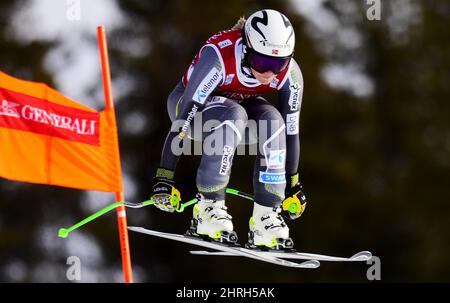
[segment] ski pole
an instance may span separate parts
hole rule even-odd
[[[289,217],[293,220],[299,217],[298,213],[303,211],[305,206],[302,207],[298,198],[295,198],[289,197],[283,201],[281,207],[282,205],[282,210],[283,210],[289,213]],[[251,195],[234,189],[228,188],[226,190],[227,193],[235,195],[249,200],[254,201],[254,197]]]
[[[86,218],[72,226],[68,228],[60,228],[58,232],[58,236],[62,238],[67,238],[69,233],[90,222],[96,219],[106,213],[122,205],[126,207],[133,208],[141,208],[149,205],[153,205],[154,201],[150,199],[139,203],[123,202],[117,202],[109,205],[98,211]],[[180,208],[175,210],[178,212],[182,212],[187,207],[197,202],[196,197],[188,202],[180,204]]]
[[[60,228],[58,232],[58,236],[62,238],[67,238],[68,234],[72,231],[79,228],[80,227],[110,211],[118,207],[123,205],[127,207],[135,208],[139,208],[144,206],[153,204],[154,202],[152,200],[149,200],[138,203],[120,202],[118,202],[114,203],[107,206],[91,215],[83,220],[68,228]]]
[[[94,220],[108,212],[122,205],[126,207],[133,208],[141,208],[149,205],[153,205],[154,201],[152,199],[137,203],[125,202],[117,202],[109,205],[98,211],[86,218],[72,226],[68,228],[60,228],[58,232],[58,236],[62,238],[68,238],[69,233]],[[235,189],[227,188],[225,192],[250,200],[254,200],[253,196]],[[174,210],[177,212],[183,212],[185,208],[194,204],[197,203],[197,199],[195,198],[183,203],[181,203],[179,208]]]
[[[227,188],[226,191],[226,193],[232,194],[249,200],[254,201],[254,197],[251,195],[240,191],[235,189]]]

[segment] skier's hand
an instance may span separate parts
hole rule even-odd
[[[157,174],[157,176],[153,178],[152,183],[152,187],[151,198],[154,202],[154,205],[161,210],[168,212],[173,212],[179,208],[181,199],[179,191],[175,188],[173,178],[173,172],[159,168]]]
[[[287,212],[290,219],[294,220],[300,217],[304,211],[307,203],[306,201],[306,197],[304,192],[303,187],[299,181],[299,176],[297,172],[296,174],[292,175],[287,175],[287,184],[285,194],[285,199],[282,203],[282,209]]]

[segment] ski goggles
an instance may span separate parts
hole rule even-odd
[[[248,56],[248,62],[251,68],[255,70],[260,73],[265,73],[263,72],[271,71],[275,74],[280,74],[288,67],[290,60],[292,56],[284,57],[273,57],[257,53],[257,52],[250,50]]]

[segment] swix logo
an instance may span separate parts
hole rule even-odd
[[[260,172],[259,175],[259,181],[262,183],[272,184],[276,184],[285,183],[286,182],[285,173],[285,172],[280,173],[276,173]]]
[[[20,115],[16,108],[16,107],[20,106],[16,103],[7,101],[8,100],[3,100],[1,104],[0,105],[0,115],[18,118],[20,118]]]
[[[31,96],[1,88],[0,89],[0,127],[32,132],[57,137],[68,140],[81,142],[95,145],[99,145],[99,113],[64,106]]]
[[[272,50],[272,55],[278,55],[279,50],[275,49]]]

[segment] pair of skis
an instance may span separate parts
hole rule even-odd
[[[259,251],[245,248],[238,246],[231,246],[217,242],[211,242],[190,236],[168,233],[151,230],[140,227],[131,227],[130,225],[129,230],[136,232],[187,243],[215,250],[216,251],[207,251],[203,250],[197,251],[190,251],[191,254],[196,255],[219,256],[240,256],[266,262],[277,265],[295,268],[303,268],[314,269],[320,267],[320,261],[344,262],[365,261],[372,259],[372,254],[368,251],[362,251],[352,256],[347,258],[308,253],[294,252],[270,251]],[[287,259],[307,260],[301,263],[285,260]]]
[[[130,230],[137,232],[187,243],[215,250],[216,251],[191,251],[191,254],[196,255],[223,256],[241,256],[266,262],[278,265],[296,268],[310,268],[312,269],[320,267],[320,261],[348,262],[357,261],[367,261],[372,258],[372,254],[368,251],[362,251],[348,258],[307,253],[295,252],[265,251],[261,251],[223,244],[216,242],[208,242],[196,237],[161,232],[150,230],[140,227],[129,227]],[[105,214],[119,206],[125,206],[131,208],[140,208],[154,204],[154,200],[149,200],[138,203],[122,202],[117,202],[107,206],[72,226],[67,228],[60,228],[57,235],[62,238],[67,238],[69,234],[75,230]],[[253,196],[234,189],[227,188],[226,192],[249,200],[253,200]],[[183,212],[185,208],[198,202],[195,198],[187,202],[181,203],[176,212]],[[301,263],[285,260],[286,259],[307,260]]]

